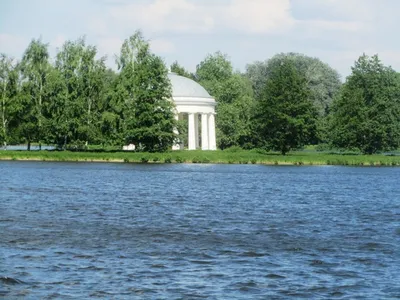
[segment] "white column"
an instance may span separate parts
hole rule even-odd
[[[172,148],[172,150],[180,150],[181,148],[180,141],[178,140],[176,140],[173,145]],[[175,116],[175,120],[178,121],[179,121],[179,113],[176,113]],[[177,129],[178,128],[174,128],[174,131],[173,129],[174,134],[178,135],[179,133]]]
[[[189,113],[188,116],[188,150],[194,150],[196,149],[195,132],[195,114],[193,113]]]
[[[209,150],[216,150],[216,143],[215,126],[215,118],[214,113],[211,113],[209,116],[208,124],[209,140]]]
[[[202,150],[209,150],[208,131],[208,115],[204,113],[201,116],[201,123],[202,129],[201,133],[202,145]]]
[[[200,147],[199,142],[199,128],[198,124],[199,122],[199,118],[198,114],[195,114],[195,139],[196,149],[198,149]]]

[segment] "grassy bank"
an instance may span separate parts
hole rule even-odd
[[[116,162],[135,163],[206,163],[229,164],[255,164],[278,165],[341,165],[364,166],[400,166],[400,156],[372,155],[351,155],[331,154],[316,152],[292,152],[285,156],[274,153],[251,150],[227,151],[174,151],[163,153],[143,153],[121,152],[81,152],[59,151],[14,151],[6,150],[0,152],[0,160],[22,160],[45,161],[72,161]]]

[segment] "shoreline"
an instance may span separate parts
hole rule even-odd
[[[235,152],[221,151],[183,151],[160,153],[118,152],[78,152],[62,151],[58,152],[48,151],[0,151],[0,161],[38,161],[61,162],[77,162],[118,163],[151,164],[250,164],[278,166],[327,166],[331,165],[350,166],[387,166],[396,167],[400,166],[400,156],[388,156],[380,154],[374,155],[352,155],[330,154],[315,152],[294,152],[284,156],[274,153],[258,153],[244,150]]]

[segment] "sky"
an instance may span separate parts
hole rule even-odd
[[[227,54],[236,70],[244,71],[247,64],[257,61],[265,61],[277,53],[288,52],[295,52],[318,58],[330,65],[340,73],[343,79],[350,74],[351,68],[357,58],[364,53],[368,55],[378,54],[384,64],[389,65],[400,72],[400,41],[398,37],[400,0],[0,0],[0,52],[19,59],[32,39],[41,37],[43,41],[49,44],[49,51],[53,57],[66,40],[75,40],[84,35],[89,44],[96,45],[100,56],[107,55],[107,65],[114,67],[114,62],[123,41],[137,30],[141,30],[150,43],[152,51],[163,58],[168,65],[176,60],[190,71],[195,71],[196,67],[208,54],[220,51]]]

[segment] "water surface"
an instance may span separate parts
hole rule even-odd
[[[0,297],[31,299],[80,299],[89,297],[111,299],[359,299],[400,299],[400,168],[294,167],[247,165],[149,165],[94,163],[0,162]]]

